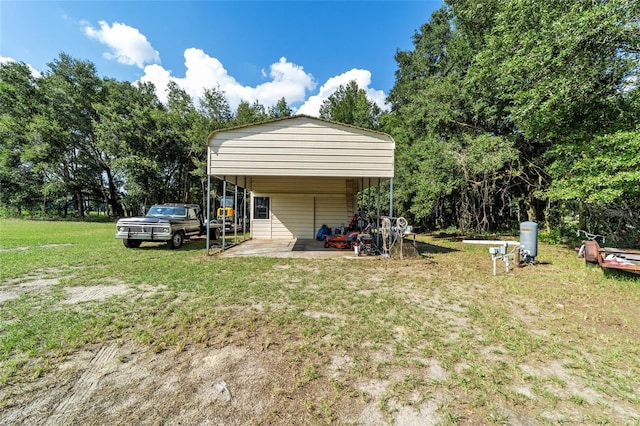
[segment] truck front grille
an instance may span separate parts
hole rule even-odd
[[[167,227],[147,226],[141,226],[137,225],[135,226],[125,226],[119,227],[120,232],[126,232],[131,234],[140,233],[148,234],[149,233],[155,234],[168,233],[169,231]]]

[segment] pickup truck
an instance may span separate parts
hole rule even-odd
[[[170,249],[177,249],[181,247],[185,239],[206,234],[206,226],[200,206],[196,204],[184,204],[172,203],[168,204],[153,205],[144,217],[133,217],[119,219],[116,225],[116,239],[122,239],[125,247],[130,248],[139,248],[142,242],[152,242],[165,241]],[[221,224],[212,222],[210,228],[210,237],[217,240],[220,235]]]

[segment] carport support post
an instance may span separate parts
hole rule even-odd
[[[368,180],[367,195],[367,221],[370,217],[371,213],[370,192],[371,194],[371,179],[369,176]]]
[[[222,248],[223,252],[225,250],[226,236],[226,206],[222,209],[223,213],[222,234]],[[226,176],[223,176],[223,200],[226,200]]]
[[[206,237],[206,255],[209,256],[210,254],[210,212],[210,202],[211,194],[210,190],[211,186],[211,176],[212,175],[208,174],[207,179],[207,214]]]
[[[359,195],[360,193],[360,203],[357,202],[356,205],[356,213],[360,214],[359,213],[359,207],[363,205],[364,205],[365,196],[364,193],[364,179],[362,176],[360,179]]]
[[[389,217],[392,222],[393,218],[393,178],[390,178],[390,192],[389,213]],[[391,250],[392,236],[393,232],[389,232],[389,258],[391,257],[391,253],[390,248]]]
[[[237,175],[235,179],[234,192],[234,244],[238,243],[237,233],[238,215],[238,193],[237,180],[238,182]]]
[[[247,240],[246,239],[246,220],[247,214],[246,216],[247,208],[247,202],[246,204],[247,199],[246,178],[246,176],[244,176],[243,195],[243,214],[242,221],[243,227],[242,225],[243,235],[243,241]]]
[[[377,230],[376,237],[376,245],[378,245],[379,247],[380,241],[380,226],[381,204],[381,182],[379,178],[378,180],[377,191],[377,209],[376,230]]]

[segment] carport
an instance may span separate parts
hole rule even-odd
[[[228,182],[233,184],[237,202],[240,190],[245,198],[244,206],[251,205],[247,211],[250,239],[277,240],[313,239],[321,226],[339,227],[349,222],[358,213],[358,193],[368,188],[377,188],[377,204],[370,213],[379,220],[381,215],[380,194],[382,182],[390,181],[390,200],[387,215],[392,216],[395,141],[387,134],[307,116],[299,115],[265,122],[215,131],[208,136],[208,193],[211,194],[211,178],[222,180],[224,193]],[[211,196],[207,206],[207,220],[211,219]],[[207,238],[207,254],[211,243]],[[248,190],[250,199],[245,199]]]

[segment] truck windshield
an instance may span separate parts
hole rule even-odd
[[[186,216],[186,208],[182,207],[172,207],[158,206],[154,206],[150,208],[146,216]]]

